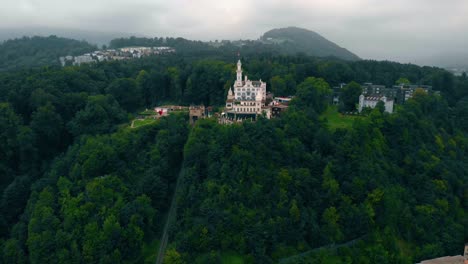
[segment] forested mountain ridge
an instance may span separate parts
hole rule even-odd
[[[247,263],[275,263],[322,246],[341,244],[357,239],[358,243],[332,251],[311,252],[301,263],[319,263],[333,260],[337,263],[410,263],[430,257],[459,254],[468,236],[466,232],[466,189],[468,134],[468,78],[456,77],[441,69],[388,62],[366,61],[347,62],[300,56],[280,56],[270,53],[259,53],[251,46],[241,50],[246,73],[253,79],[267,80],[269,89],[278,94],[295,94],[296,98],[284,116],[278,119],[228,126],[218,125],[215,120],[202,120],[190,129],[184,116],[170,116],[150,125],[135,129],[129,128],[129,120],[140,111],[166,102],[220,106],[224,104],[228,87],[233,83],[237,52],[232,49],[184,51],[185,55],[177,54],[123,62],[115,61],[77,67],[50,67],[0,73],[0,215],[0,263],[142,263],[155,261],[144,249],[158,239],[179,169],[184,170],[176,225],[171,231],[167,263],[219,263],[231,257]],[[330,129],[330,122],[323,118],[323,112],[327,109],[331,86],[350,81],[392,84],[402,76],[413,83],[432,85],[442,96],[418,94],[392,116],[376,109],[346,129]]]
[[[183,54],[203,53],[206,55],[214,53],[224,53],[228,50],[236,54],[240,49],[245,51],[245,55],[255,52],[294,55],[297,53],[303,53],[311,56],[320,57],[333,57],[340,59],[352,61],[359,60],[359,57],[312,31],[293,27],[281,29],[275,29],[267,32],[261,37],[262,41],[243,41],[241,47],[230,42],[224,43],[219,47],[210,46],[207,42],[190,40],[182,38],[167,38],[157,37],[153,38],[139,37],[117,38],[110,41],[109,46],[112,48],[119,48],[131,46],[169,46],[175,48],[176,51]],[[19,38],[5,41],[0,44],[0,71],[16,69],[25,69],[33,67],[60,65],[58,59],[60,56],[73,55],[81,55],[85,53],[97,50],[99,48],[85,41],[79,41],[71,39],[59,37],[53,35],[48,37],[39,37],[39,36]]]
[[[86,42],[54,36],[42,37],[34,36],[36,37],[26,37],[3,41],[5,42],[0,43],[0,71],[19,69],[52,65],[60,65],[59,58],[60,56],[73,55],[80,55],[97,49],[97,47]]]
[[[292,54],[300,52],[311,56],[322,57],[333,57],[353,61],[361,59],[359,57],[346,49],[339,46],[313,31],[295,27],[288,27],[286,28],[273,29],[263,34],[262,38],[260,39],[268,43],[273,43],[277,44],[282,52],[288,54]]]

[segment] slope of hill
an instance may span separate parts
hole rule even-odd
[[[227,89],[235,77],[234,52],[229,49],[218,49],[225,59],[207,59],[205,53],[190,55],[177,52],[172,55],[96,64],[92,67],[48,67],[21,72],[0,72],[0,263],[155,263],[154,255],[176,185],[181,187],[177,193],[176,222],[169,229],[169,244],[165,259],[176,263],[413,263],[438,256],[459,254],[468,238],[466,231],[466,177],[468,170],[468,81],[436,68],[377,61],[340,62],[303,56],[274,56],[252,53],[242,62],[250,78],[272,80],[272,90],[283,89],[296,96],[289,108],[280,118],[225,126],[212,119],[199,120],[193,127],[188,126],[188,114],[171,115],[137,128],[129,128],[129,118],[164,102],[221,106],[225,103]],[[376,110],[345,127],[332,127],[333,119],[324,111],[329,101],[330,85],[352,81],[394,84],[399,77],[407,77],[412,83],[431,84],[442,96],[419,93],[391,116]]]
[[[359,57],[346,49],[339,46],[323,37],[316,32],[305,29],[294,27],[288,27],[286,28],[274,29],[267,32],[260,38],[264,43],[277,44],[284,53],[291,54],[302,52],[312,56],[323,57],[333,57],[353,61],[361,59]]]
[[[25,37],[6,41],[0,44],[0,71],[25,68],[37,67],[47,65],[59,65],[58,57],[68,55],[77,55],[92,51],[97,49],[97,47],[85,41],[79,41],[55,36],[43,37]]]

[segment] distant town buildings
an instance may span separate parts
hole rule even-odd
[[[79,65],[89,63],[106,61],[117,60],[124,60],[137,58],[141,58],[146,56],[162,54],[175,52],[175,49],[168,47],[123,47],[125,48],[100,50],[85,54],[77,56],[64,56],[59,58],[60,62],[62,66],[71,65]]]
[[[396,104],[404,104],[408,99],[412,98],[416,90],[420,89],[424,91],[429,94],[439,92],[433,91],[432,86],[424,85],[413,85],[405,84],[395,85],[391,87],[387,87],[384,85],[378,85],[371,83],[365,83],[361,85],[362,89],[362,93],[359,98],[358,105],[359,103],[358,110],[360,112],[367,107],[374,108],[377,104],[380,101],[384,103],[386,112],[392,113],[394,108],[393,105]],[[331,103],[337,106],[340,102],[341,89],[347,84],[342,83],[339,86],[333,87],[333,91],[331,99]]]
[[[397,85],[393,86],[393,90],[397,91],[396,98],[397,100],[400,104],[405,102],[409,99],[413,97],[414,92],[418,89],[420,89],[424,91],[429,94],[433,93],[432,86],[424,85],[408,85],[400,84],[402,85]]]

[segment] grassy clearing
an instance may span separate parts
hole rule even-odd
[[[321,120],[327,120],[330,129],[333,130],[340,128],[348,129],[351,128],[355,120],[357,119],[364,118],[361,116],[344,115],[340,113],[339,113],[336,106],[330,106],[321,116]]]
[[[148,109],[144,111],[139,113],[139,115],[146,115],[150,116],[152,115],[156,115],[156,112],[152,109]]]
[[[150,116],[154,115],[157,113],[153,110],[155,109],[147,109],[144,111],[137,114],[142,115]]]
[[[151,124],[156,122],[158,120],[152,119],[147,119],[139,120],[141,119],[137,119],[133,121],[133,128],[137,128],[143,126]]]

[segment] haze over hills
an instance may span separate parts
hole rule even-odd
[[[316,57],[329,57],[352,61],[359,60],[359,57],[345,49],[326,39],[315,32],[294,27],[274,29],[267,32],[257,40],[244,40],[218,43],[221,45],[211,45],[213,42],[206,42],[169,38],[130,37],[129,34],[89,32],[88,31],[40,28],[11,31],[6,30],[0,31],[0,39],[14,39],[0,43],[0,70],[28,68],[49,65],[58,65],[58,56],[79,55],[98,49],[104,44],[111,47],[140,46],[172,46],[180,52],[187,51],[193,52],[201,49],[213,54],[220,51],[216,48],[224,45],[233,52],[240,51],[244,54],[248,54],[254,50],[258,52],[272,52],[277,54],[292,55],[300,53]],[[43,36],[54,33],[55,34],[47,37]],[[94,46],[88,43],[97,44],[100,46]],[[84,41],[76,41],[80,39]]]
[[[258,42],[265,44],[277,44],[275,49],[284,54],[291,54],[302,53],[313,56],[322,57],[334,57],[346,60],[359,60],[361,58],[349,50],[338,45],[315,32],[307,29],[295,27],[280,28],[273,29],[266,32],[259,38]],[[84,40],[90,43],[100,46],[109,44],[111,40],[119,38],[127,38],[132,36],[143,37],[148,37],[140,34],[124,32],[103,32],[86,30],[62,28],[38,27],[23,27],[21,28],[0,28],[0,42],[10,39],[19,38],[26,36],[45,36],[55,35],[61,37],[79,40]],[[462,72],[468,70],[468,52],[462,54],[446,51],[437,54],[433,54],[416,58],[411,62],[421,66],[434,66],[441,67],[452,70],[457,69]],[[165,36],[156,36],[160,38]],[[367,59],[365,56],[361,59]],[[401,61],[403,64],[407,61]]]
[[[23,37],[5,41],[0,43],[0,71],[29,68],[33,68],[48,65],[59,65],[59,57],[69,55],[79,55],[96,50],[98,47],[85,41],[79,41],[72,39],[64,38],[55,36],[43,37],[36,36],[34,37]]]
[[[432,65],[440,67],[447,69],[455,74],[459,75],[464,72],[468,72],[468,50],[464,53],[457,53],[446,51],[446,52],[420,58],[420,59],[415,60],[415,64],[423,66],[424,65]]]
[[[46,37],[52,35],[60,36],[61,37],[79,40],[86,40],[87,42],[101,46],[104,45],[108,45],[111,40],[116,38],[133,36],[135,35],[140,36],[140,34],[120,32],[114,32],[104,31],[106,32],[84,30],[65,28],[34,27],[26,27],[22,28],[0,28],[0,42],[10,39],[20,38],[24,36],[32,37],[33,36],[41,36]]]
[[[360,60],[358,56],[344,48],[341,47],[325,38],[319,34],[313,31],[296,27],[289,27],[285,28],[274,29],[267,32],[261,37],[261,40],[270,43],[275,43],[279,44],[282,50],[287,53],[292,53],[302,52],[308,55],[319,57],[335,57],[346,60]]]

